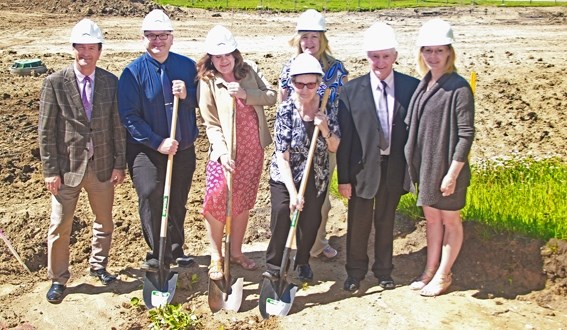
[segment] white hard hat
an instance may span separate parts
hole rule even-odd
[[[417,42],[417,47],[428,46],[439,46],[452,44],[454,41],[453,31],[451,25],[447,22],[441,19],[436,18],[428,21],[422,25],[419,31]]]
[[[91,20],[85,18],[76,24],[73,28],[71,32],[70,42],[73,44],[95,44],[104,42],[103,34],[97,24]]]
[[[227,28],[221,25],[215,25],[208,33],[205,42],[205,50],[208,54],[213,55],[220,55],[232,53],[237,47],[237,43],[232,34]]]
[[[320,62],[313,56],[307,53],[301,53],[295,57],[291,64],[290,69],[290,76],[305,74],[317,74],[322,76],[323,73]]]
[[[298,19],[296,28],[297,32],[306,32],[310,31],[319,32],[326,32],[326,23],[325,19],[322,14],[317,11],[313,9],[309,9],[300,15]]]
[[[171,21],[167,15],[163,11],[159,9],[155,9],[148,13],[145,17],[142,24],[141,31],[173,31],[173,27]]]
[[[392,27],[386,23],[380,22],[376,22],[369,28],[365,31],[364,36],[364,51],[376,51],[390,49],[398,47],[398,43],[396,39],[395,33]]]

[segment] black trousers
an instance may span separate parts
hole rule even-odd
[[[369,258],[367,253],[369,237],[373,224],[375,231],[374,255],[375,259],[372,268],[375,277],[380,278],[386,276],[390,276],[393,269],[393,232],[396,209],[401,197],[400,188],[388,189],[391,182],[402,182],[396,178],[388,178],[388,159],[381,163],[381,180],[377,194],[373,199],[358,198],[353,188],[353,195],[348,203],[347,240],[347,248],[346,269],[348,276],[363,280],[368,270]]]
[[[146,260],[159,257],[159,247],[161,218],[163,203],[163,197],[168,156],[141,144],[134,144],[128,143],[126,153],[129,172],[138,196],[139,212],[144,238],[151,250],[146,256]],[[184,223],[186,212],[186,204],[191,186],[196,164],[195,148],[192,146],[184,150],[178,150],[173,159],[173,168],[169,201],[168,220],[167,243],[165,259],[166,263],[184,254],[183,247],[185,237],[184,232]]]
[[[268,270],[276,271],[280,271],[284,251],[291,223],[289,206],[290,202],[290,197],[286,187],[283,183],[270,180],[271,203],[272,207],[271,214],[271,224],[270,226],[272,235],[266,253],[266,265]],[[318,196],[314,181],[314,174],[312,170],[309,176],[304,197],[304,206],[298,219],[296,240],[297,244],[294,269],[297,265],[309,263],[310,251],[315,241],[316,237],[321,221],[321,210],[326,194],[325,192]]]

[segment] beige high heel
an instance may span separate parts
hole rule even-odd
[[[450,274],[445,274],[436,276],[420,291],[420,295],[427,297],[435,297],[440,295],[444,293],[452,283],[452,273],[448,273]]]
[[[437,269],[432,269],[427,269],[408,286],[412,290],[420,290],[422,289],[431,281],[435,274],[436,270]]]

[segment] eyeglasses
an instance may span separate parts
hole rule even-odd
[[[158,34],[148,33],[150,34],[145,34],[145,37],[150,40],[153,41],[155,41],[158,37],[159,39],[160,40],[167,40],[171,34],[167,33]]]
[[[317,82],[313,82],[305,83],[293,81],[293,83],[296,88],[300,90],[304,89],[306,87],[309,89],[313,89],[318,86],[316,85],[318,84]]]

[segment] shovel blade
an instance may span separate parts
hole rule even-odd
[[[225,279],[216,281],[209,279],[208,300],[209,306],[212,312],[215,313],[222,309],[238,312],[241,305],[243,293],[243,278],[239,278],[229,287],[227,287]]]
[[[299,289],[294,283],[288,284],[285,280],[283,284],[284,289],[281,295],[277,294],[277,289],[281,284],[277,281],[272,281],[267,279],[263,279],[259,302],[260,315],[265,319],[269,318],[270,315],[281,316],[286,316],[291,309],[296,293]]]
[[[176,272],[163,271],[163,275],[158,272],[146,272],[145,281],[144,279],[143,295],[144,303],[149,309],[163,306],[170,303],[174,297],[178,275]]]

